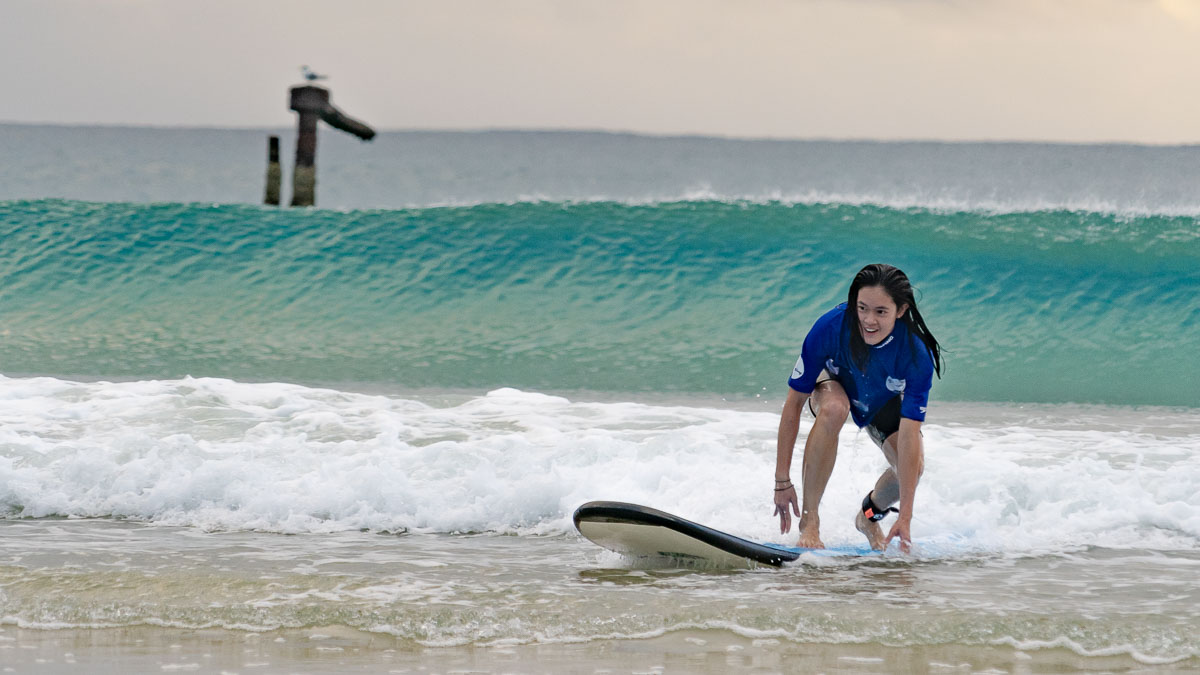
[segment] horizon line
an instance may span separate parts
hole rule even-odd
[[[635,137],[649,139],[692,139],[735,142],[826,143],[989,145],[1132,146],[1163,148],[1200,146],[1200,138],[1192,141],[1161,142],[1132,140],[1062,140],[1015,138],[992,138],[954,139],[919,137],[888,138],[861,136],[747,136],[728,134],[696,132],[656,132],[588,127],[496,127],[460,127],[456,128],[396,127],[379,129],[378,133],[417,134],[484,134],[488,133],[537,134],[581,134]],[[84,123],[10,120],[0,120],[0,126],[47,127],[83,129],[114,129],[198,131],[262,131],[294,133],[294,126],[246,125],[207,125],[185,124],[88,122]]]

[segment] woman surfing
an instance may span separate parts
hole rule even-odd
[[[870,264],[860,270],[849,287],[848,300],[817,319],[803,343],[802,351],[788,382],[790,390],[782,412],[778,434],[774,500],[782,534],[791,530],[791,513],[799,517],[799,547],[825,548],[820,536],[819,505],[835,463],[839,433],[849,415],[879,446],[889,465],[863,500],[861,511],[856,514],[856,526],[874,550],[882,550],[896,537],[905,553],[911,546],[910,530],[916,488],[923,471],[923,444],[921,432],[934,373],[941,377],[941,349],[918,310],[909,280],[902,270],[886,264]],[[789,476],[801,415],[806,402],[816,418],[805,442],[802,471],[802,503]],[[899,515],[885,537],[879,523],[891,511]]]

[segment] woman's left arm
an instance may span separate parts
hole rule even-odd
[[[923,445],[920,431],[922,422],[906,418],[901,418],[897,437],[897,468],[900,492],[899,499],[899,516],[887,535],[885,546],[894,538],[899,537],[902,552],[908,553],[911,546],[911,538],[910,529],[916,490],[919,481],[923,472]]]

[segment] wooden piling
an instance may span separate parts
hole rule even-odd
[[[268,162],[266,178],[266,187],[264,201],[266,205],[279,206],[281,199],[281,187],[282,175],[279,157],[279,136],[270,135],[268,145]]]
[[[306,85],[291,88],[290,93],[290,109],[299,114],[291,206],[311,206],[315,204],[315,162],[318,121],[323,119],[334,127],[352,134],[363,140],[371,140],[376,133],[367,125],[345,115],[331,105],[329,91],[321,87]]]
[[[298,135],[293,176],[293,189],[291,206],[312,206],[315,202],[315,160],[318,116],[314,114],[301,113],[298,128]]]
[[[315,202],[315,161],[317,137],[317,126],[321,113],[329,104],[329,92],[323,88],[312,86],[291,88],[290,108],[299,114],[291,206],[312,206]]]

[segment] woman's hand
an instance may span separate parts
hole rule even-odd
[[[797,493],[793,484],[788,483],[786,488],[777,487],[774,494],[775,514],[780,517],[781,527],[781,534],[785,534],[791,530],[791,513],[789,513],[789,503],[792,511],[799,518],[801,514],[799,508]]]
[[[906,555],[911,552],[911,537],[910,533],[911,519],[901,516],[892,526],[887,536],[884,546],[885,549],[892,539],[898,537],[900,542],[900,551]]]

